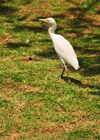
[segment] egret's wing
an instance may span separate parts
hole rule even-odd
[[[59,57],[61,58],[66,62],[70,64],[76,69],[79,67],[77,57],[72,46],[65,38],[60,35],[55,35],[54,39],[53,40],[55,50]]]

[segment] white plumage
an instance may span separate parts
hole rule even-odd
[[[63,78],[63,74],[66,68],[67,73],[68,75],[68,70],[66,65],[64,64],[68,63],[73,66],[76,71],[79,67],[79,64],[77,58],[77,57],[74,50],[72,46],[63,36],[56,34],[55,35],[55,31],[57,27],[56,21],[52,18],[48,18],[46,19],[40,19],[38,20],[43,21],[51,24],[52,25],[48,30],[50,36],[53,42],[54,46],[54,48],[59,57],[64,65],[64,67],[63,71],[61,75],[61,78]],[[69,78],[69,74],[68,76],[68,82],[71,83],[70,79]]]

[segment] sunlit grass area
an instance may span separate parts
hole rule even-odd
[[[1,0],[0,3],[0,139],[23,139],[27,140],[31,139],[34,140],[49,139],[62,140],[83,139],[100,140],[100,6],[100,2],[96,0],[81,0],[83,1],[75,0],[34,0],[36,1],[28,0]],[[39,18],[46,18],[49,17],[53,17],[56,21],[58,26],[56,33],[65,37],[72,45],[77,55],[79,61],[80,67],[79,71],[75,71],[72,66],[68,65],[69,74],[70,78],[73,83],[72,85],[67,82],[67,73],[65,73],[63,79],[58,78],[61,74],[63,67],[63,65],[54,50],[53,44],[48,34],[49,25],[38,21]]]

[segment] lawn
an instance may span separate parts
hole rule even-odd
[[[100,140],[100,2],[96,0],[33,0],[1,0],[0,3],[0,139],[2,140],[6,139],[11,140],[47,140],[51,139],[58,140],[84,140],[82,139]],[[73,83],[72,85],[67,82],[67,73],[65,73],[63,79],[58,78],[61,74],[63,67],[63,65],[54,50],[52,42],[48,34],[49,25],[38,20],[40,18],[46,18],[49,17],[53,17],[56,21],[58,26],[56,33],[65,37],[72,45],[77,55],[81,69],[75,71],[72,66],[68,65],[69,74],[70,78]]]

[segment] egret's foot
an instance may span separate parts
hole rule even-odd
[[[62,79],[60,75],[58,78],[61,79]]]
[[[73,84],[70,80],[69,78],[68,81],[69,84]]]
[[[63,79],[63,76],[60,76],[57,78],[62,79]]]
[[[71,79],[68,79],[68,83],[70,84],[74,84],[69,80]],[[63,76],[59,76],[58,78],[60,79],[64,79]]]

